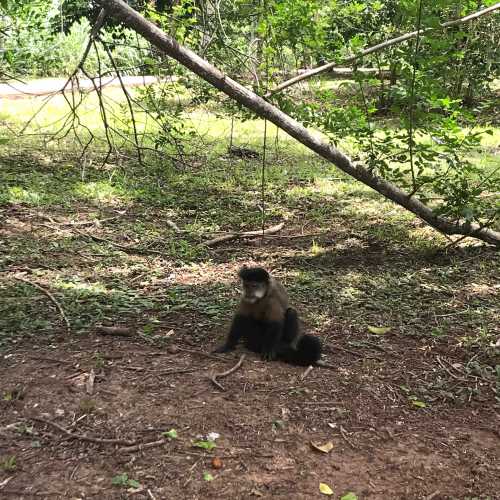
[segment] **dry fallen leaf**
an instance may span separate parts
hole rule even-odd
[[[330,441],[322,445],[315,443],[311,441],[311,443],[310,443],[313,448],[324,453],[328,453],[332,450],[334,446],[332,442]]]
[[[368,330],[372,333],[380,335],[382,335],[389,332],[391,329],[391,327],[380,327],[368,326]]]

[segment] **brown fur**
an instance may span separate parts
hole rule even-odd
[[[278,321],[283,321],[284,319],[285,313],[289,305],[287,293],[281,283],[273,278],[271,278],[266,296],[254,303],[251,303],[241,300],[239,307],[238,314],[240,314],[257,320]]]

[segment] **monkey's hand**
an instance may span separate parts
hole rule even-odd
[[[277,359],[277,355],[275,350],[273,349],[272,349],[268,351],[264,351],[262,354],[262,359],[265,361],[272,361]]]

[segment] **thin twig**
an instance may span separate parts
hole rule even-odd
[[[210,379],[214,385],[223,391],[225,391],[225,389],[218,381],[218,379],[223,378],[229,375],[237,370],[242,364],[246,356],[247,355],[243,354],[240,357],[239,361],[233,367],[228,370],[221,373],[217,373],[213,375]]]
[[[14,278],[20,281],[30,285],[38,289],[44,293],[54,304],[57,308],[65,323],[67,328],[68,333],[71,333],[71,326],[69,321],[61,305],[50,291],[46,289],[37,283],[20,276],[14,276]]]
[[[100,38],[99,41],[104,48],[112,65],[119,80],[122,91],[126,99],[132,124],[135,143],[138,157],[138,161],[141,166],[144,166],[143,161],[138,131],[133,104],[133,100],[123,81],[122,76],[118,67],[117,66],[112,53],[107,44],[104,40]]]
[[[156,441],[144,443],[137,444],[130,446],[123,447],[118,449],[118,451],[124,453],[128,453],[138,451],[142,451],[142,450],[160,446],[167,443],[166,439],[162,439]]]
[[[97,438],[79,434],[72,433],[63,427],[56,423],[46,419],[39,417],[30,417],[31,420],[33,420],[44,423],[57,429],[64,434],[70,438],[73,439],[90,442],[102,444],[118,444],[130,446],[135,445],[136,441],[130,441],[121,439],[117,439]]]
[[[424,500],[431,500],[433,499],[440,494],[440,490],[438,489],[431,494],[427,496],[426,496]]]
[[[436,359],[441,368],[446,371],[446,373],[456,380],[463,382],[467,382],[465,381],[467,380],[454,374],[446,367],[438,355],[436,358]]]
[[[347,432],[341,424],[339,428],[340,429],[340,433],[342,437],[347,443],[351,448],[356,449],[355,445],[351,442],[347,436]]]
[[[273,234],[279,232],[284,226],[284,222],[264,230],[249,231],[245,232],[227,234],[207,241],[201,244],[207,246],[214,246],[220,243],[240,238],[254,237],[264,235]]]
[[[156,498],[153,494],[150,489],[147,489],[147,493],[150,499],[151,500],[156,500]]]
[[[100,237],[81,231],[75,229],[77,233],[81,235],[92,239],[98,242],[102,242],[107,243],[127,253],[133,253],[145,255],[150,254],[154,254],[162,256],[166,255],[163,252],[151,249],[145,249],[134,246],[128,246],[122,245],[111,240]]]
[[[301,380],[304,380],[309,374],[313,369],[313,365],[310,365],[304,372],[301,376]]]
[[[152,371],[151,375],[156,376],[164,376],[177,374],[188,373],[192,373],[197,371],[201,368],[186,368],[182,369],[175,369],[167,370],[155,373],[153,372]]]

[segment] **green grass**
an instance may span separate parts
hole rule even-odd
[[[263,247],[239,241],[209,249],[200,244],[220,231],[253,230],[262,227],[261,161],[236,159],[225,155],[231,123],[204,110],[191,113],[190,126],[198,133],[187,151],[188,166],[146,157],[147,163],[141,166],[126,146],[103,167],[101,147],[90,149],[84,161],[79,161],[81,146],[69,139],[45,142],[39,136],[9,137],[0,147],[0,346],[6,347],[21,338],[50,338],[65,328],[55,307],[37,288],[15,279],[17,273],[53,292],[63,307],[75,333],[85,334],[101,323],[136,325],[147,340],[155,339],[178,318],[193,340],[204,338],[207,330],[222,329],[235,300],[234,277],[238,265],[254,260],[273,269],[286,283],[308,326],[328,339],[331,331],[346,331],[353,346],[366,342],[389,345],[393,335],[412,336],[488,353],[498,337],[498,255],[489,249],[462,244],[460,250],[444,250],[449,241],[413,217],[280,133],[276,147],[274,127],[269,127],[264,207],[267,225],[285,221],[284,238],[270,237]],[[235,124],[233,143],[261,151],[263,123],[257,119]],[[2,119],[15,129],[27,120],[41,99],[8,101],[2,110]],[[48,132],[63,112],[59,96],[37,116],[36,132]],[[475,161],[494,169],[499,164],[492,154],[498,129],[476,154]],[[95,96],[87,97],[85,121],[102,138]],[[390,326],[392,334],[377,336],[368,331],[368,326]],[[172,220],[184,231],[178,234],[166,222]],[[118,102],[119,92],[108,89],[109,97]]]

